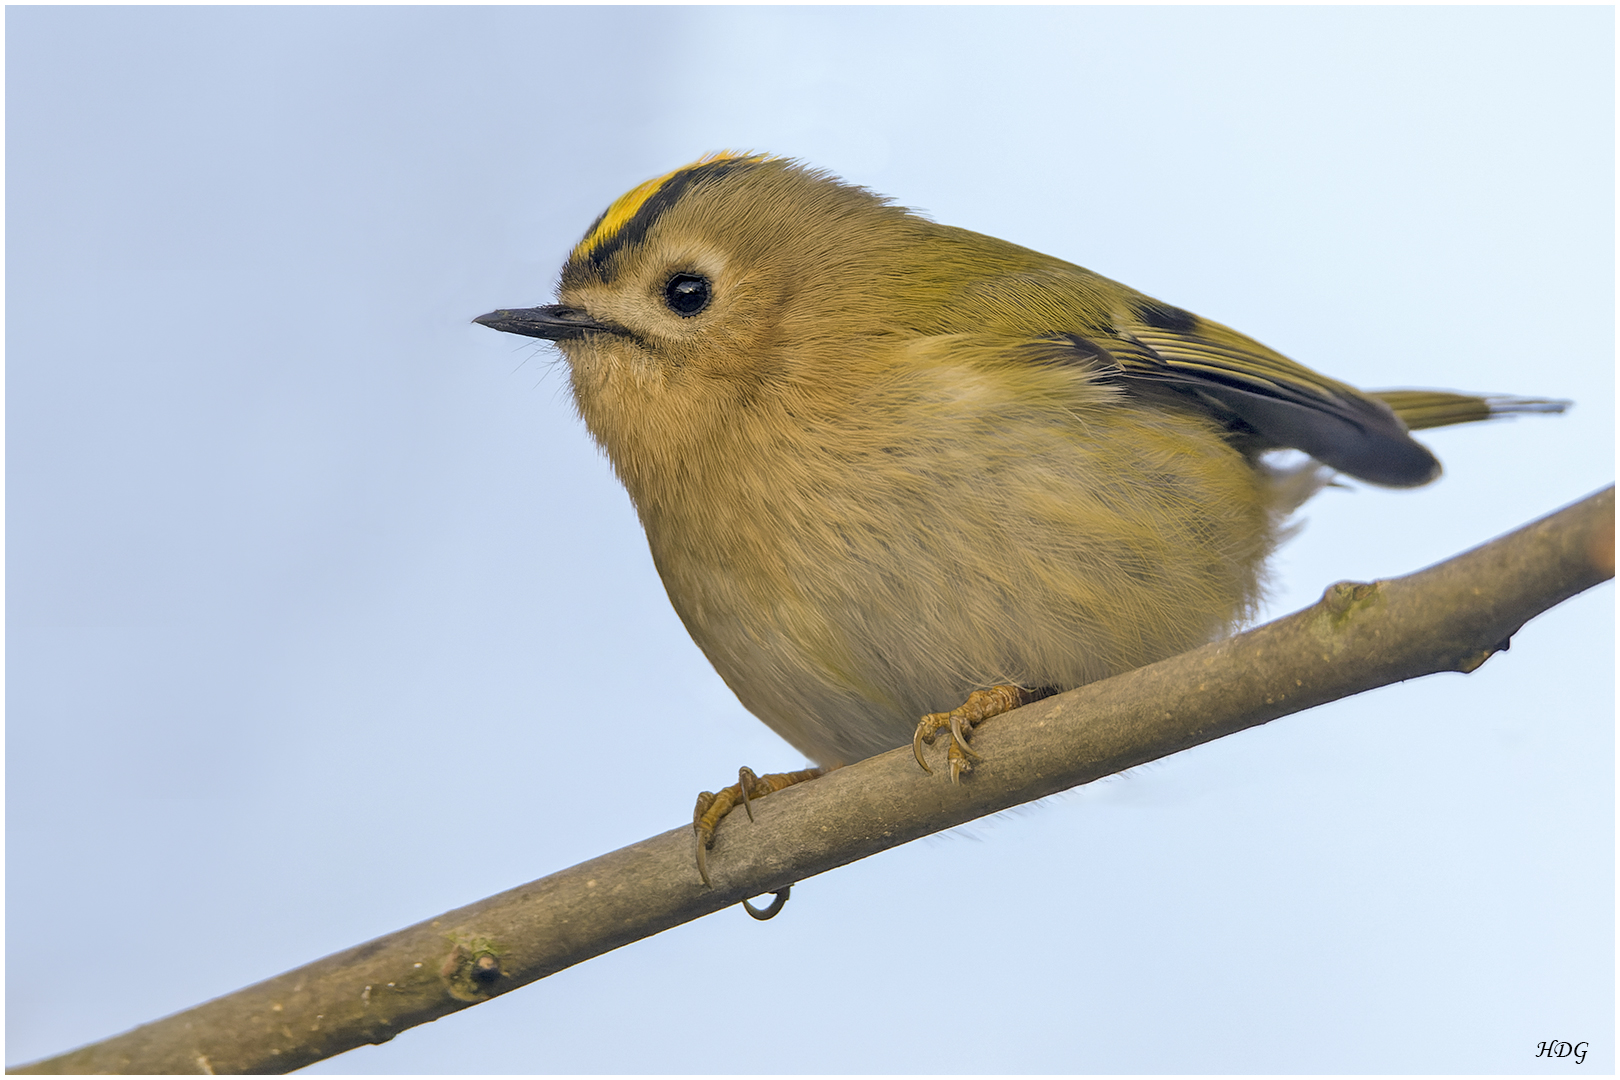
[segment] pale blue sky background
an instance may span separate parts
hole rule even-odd
[[[664,597],[627,500],[573,415],[551,354],[468,322],[493,307],[547,302],[563,256],[605,204],[634,184],[722,146],[794,154],[954,223],[1045,250],[1227,323],[1347,382],[1568,396],[1573,413],[1432,434],[1448,475],[1425,491],[1329,490],[1276,562],[1274,615],[1311,602],[1329,582],[1413,571],[1572,501],[1614,479],[1614,13],[1608,8],[555,9],[38,8],[7,9],[7,1063],[67,1050],[684,822],[696,790],[803,760],[742,710],[685,635]],[[772,924],[725,911],[322,1067],[323,1071],[1333,1071],[1567,1071],[1534,1058],[1538,1040],[1589,1040],[1588,1073],[1614,1070],[1613,590],[1607,585],[1535,621],[1476,675],[1434,677],[1319,709],[804,883]]]

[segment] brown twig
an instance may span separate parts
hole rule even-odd
[[[1470,672],[1501,649],[1527,620],[1614,574],[1614,496],[1613,487],[1496,540],[1410,576],[1368,584],[1338,584],[1314,606],[1225,641],[1025,707],[979,727],[974,744],[983,757],[961,785],[918,770],[909,746],[834,772],[757,803],[755,823],[727,822],[708,858],[713,887],[699,881],[690,828],[679,828],[89,1046],[11,1071],[29,1073],[144,1072],[287,1072],[465,1008],[641,938],[892,847],[1319,704],[1394,682],[1440,671]]]

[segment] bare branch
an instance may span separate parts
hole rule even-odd
[[[974,745],[985,757],[959,786],[918,769],[907,747],[843,769],[755,804],[756,823],[728,819],[709,858],[712,889],[697,878],[691,829],[679,828],[81,1049],[13,1070],[25,1073],[150,1072],[287,1072],[489,999],[646,936],[886,849],[1322,703],[1438,671],[1471,672],[1502,648],[1527,620],[1614,574],[1614,492],[1612,487],[1522,529],[1418,573],[1380,583],[1335,585],[1312,607],[1225,641],[1019,709],[978,729]]]

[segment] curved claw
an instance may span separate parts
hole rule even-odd
[[[953,738],[953,746],[959,748],[961,752],[972,757],[982,759],[982,755],[973,750],[968,743],[966,735],[962,729],[961,724],[962,718],[958,711],[952,713],[950,719],[950,725]]]
[[[926,720],[918,724],[915,730],[912,744],[915,758],[917,762],[927,774],[933,771],[924,759],[922,751],[922,744],[924,740],[924,726]]]
[[[788,885],[773,894],[773,900],[766,908],[757,909],[746,899],[742,900],[742,905],[749,916],[759,921],[765,921],[775,917],[782,909],[789,898],[792,886]]]
[[[705,887],[712,887],[706,866],[706,854],[707,846],[706,839],[700,830],[697,834],[696,858],[697,868],[701,879]]]
[[[738,780],[742,805],[750,821],[754,820],[750,802],[750,790],[759,781],[757,776],[747,765],[739,768]]]
[[[696,864],[703,883],[708,888],[711,884],[706,867],[706,851],[713,838],[713,829],[705,830],[702,819],[716,800],[716,793],[703,790],[697,797],[693,818],[693,826],[696,839]]]

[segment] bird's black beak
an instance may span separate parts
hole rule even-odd
[[[549,305],[540,307],[521,309],[500,309],[478,317],[472,321],[499,331],[555,341],[576,339],[590,333],[624,333],[620,328],[594,320],[582,310],[562,305]]]

